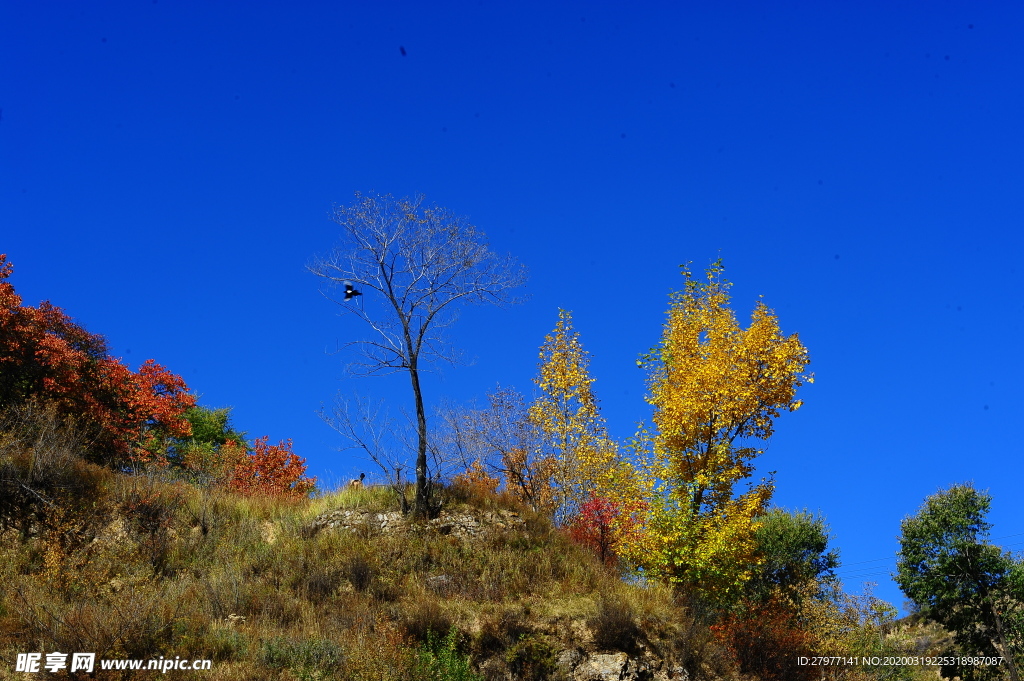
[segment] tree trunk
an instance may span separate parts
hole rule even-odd
[[[996,629],[998,642],[997,649],[1004,658],[1011,681],[1021,681],[1013,657],[1013,652],[1007,644],[1003,631],[1002,620],[997,609],[993,603],[989,602],[988,606],[993,617]]]
[[[430,513],[430,496],[428,488],[427,453],[427,429],[424,405],[419,380],[418,369],[415,362],[412,362],[409,371],[414,396],[417,424],[417,444],[415,498],[413,508],[413,516],[417,518],[427,518]]]
[[[996,632],[996,639],[992,641],[994,647],[1003,657],[1007,667],[1010,681],[1020,681],[1012,652],[1006,642],[1003,630],[1002,619],[996,606],[995,598],[989,589],[980,570],[972,560],[969,548],[967,554],[969,569],[982,597],[982,610],[987,610],[993,621]]]

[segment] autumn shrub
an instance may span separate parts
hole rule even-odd
[[[342,569],[342,574],[357,592],[364,592],[368,589],[372,582],[374,577],[374,571],[366,557],[362,555],[356,555],[350,559]]]
[[[550,643],[538,635],[523,635],[521,639],[507,650],[504,655],[504,659],[514,678],[524,681],[538,681],[550,678],[556,667],[556,654]]]
[[[302,580],[301,594],[312,602],[320,602],[334,594],[343,581],[342,571],[335,569],[321,569],[313,570],[304,576]]]
[[[170,531],[176,517],[176,513],[183,503],[183,490],[172,487],[148,485],[135,478],[133,487],[125,495],[118,507],[119,515],[126,521],[137,538],[139,554],[150,564],[155,575],[167,574],[170,569],[168,562],[172,549]]]
[[[479,613],[479,629],[473,640],[473,650],[476,656],[483,658],[502,654],[533,631],[529,623],[529,616],[520,608],[500,608],[496,610],[484,611]]]
[[[230,464],[228,470],[226,484],[230,490],[252,496],[289,496],[299,498],[308,496],[315,488],[315,478],[305,478],[306,467],[305,460],[293,453],[291,440],[285,440],[276,445],[268,445],[269,437],[265,436],[254,440],[253,451],[249,453],[236,443],[229,443],[226,447],[233,448],[234,454],[227,455]]]
[[[818,674],[815,667],[799,665],[798,657],[814,655],[812,634],[802,627],[792,604],[777,595],[764,602],[746,602],[734,611],[724,616],[721,621],[711,627],[717,638],[729,648],[740,671],[750,674],[763,681],[798,681],[815,679]]]
[[[302,677],[310,678],[313,673],[332,675],[343,670],[345,655],[342,647],[333,641],[314,637],[292,638],[276,637],[263,643],[260,653],[260,662],[273,669],[287,669]]]
[[[496,495],[501,482],[500,478],[490,475],[478,458],[470,464],[466,469],[453,477],[451,487],[458,491],[465,500],[488,500]]]
[[[404,625],[405,633],[409,639],[422,643],[427,643],[431,637],[449,631],[453,625],[452,619],[445,611],[437,598],[420,598],[407,604]]]
[[[23,404],[34,398],[53,404],[61,416],[73,415],[95,431],[92,444],[86,451],[88,460],[120,469],[139,461],[159,460],[169,438],[188,435],[191,426],[183,414],[196,403],[183,379],[151,360],[145,361],[135,373],[118,360],[109,356],[105,339],[84,329],[59,308],[45,301],[36,307],[22,305],[22,299],[7,280],[14,271],[5,254],[0,256],[0,410]]]
[[[800,603],[800,618],[807,631],[812,632],[814,650],[817,655],[861,658],[866,657],[948,657],[952,651],[945,649],[943,643],[936,645],[929,639],[931,635],[921,638],[898,633],[895,608],[872,594],[870,585],[866,585],[861,593],[851,594],[836,590],[829,598],[812,597],[817,592],[813,585],[804,585],[805,596]],[[925,678],[934,678],[934,672],[926,668],[903,665],[888,667],[861,667],[836,673],[828,677],[853,681],[864,679],[885,679],[889,681],[908,681]]]
[[[617,505],[608,499],[592,495],[580,508],[579,512],[568,524],[567,531],[572,540],[594,552],[603,563],[612,567],[619,561],[614,551],[615,532],[614,524],[618,511]]]
[[[19,531],[23,539],[44,529],[53,512],[60,506],[65,521],[75,514],[82,523],[83,536],[103,522],[103,514],[96,511],[103,508],[103,501],[110,476],[109,472],[84,460],[89,435],[71,417],[60,414],[56,405],[33,399],[0,413],[0,531],[13,528]]]

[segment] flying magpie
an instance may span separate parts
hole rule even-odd
[[[345,291],[344,300],[348,301],[357,296],[362,295],[361,291],[355,290],[351,282],[344,282]]]

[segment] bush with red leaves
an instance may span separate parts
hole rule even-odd
[[[82,328],[59,308],[46,301],[35,307],[22,305],[22,299],[7,280],[13,272],[13,265],[0,253],[0,410],[35,399],[54,404],[61,414],[73,416],[97,437],[89,448],[88,459],[119,469],[139,460],[159,462],[163,445],[169,437],[184,437],[190,433],[190,425],[184,414],[195,402],[183,379],[149,359],[134,373],[119,360],[109,356],[105,339]]]
[[[253,451],[247,453],[244,448],[232,441],[223,446],[229,450],[227,455],[230,460],[233,455],[227,477],[227,487],[232,490],[250,496],[278,496],[299,498],[307,496],[313,489],[317,478],[305,478],[306,467],[305,460],[293,453],[291,439],[272,446],[268,444],[269,437],[265,436],[254,440]]]
[[[813,656],[813,635],[800,626],[793,605],[776,595],[763,602],[744,602],[742,607],[727,615],[711,628],[716,638],[728,648],[741,672],[745,674],[752,674],[762,681],[810,681],[816,678],[816,667],[798,665],[798,657]]]

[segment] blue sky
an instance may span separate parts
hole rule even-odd
[[[777,470],[777,504],[823,512],[831,524],[851,589],[864,577],[880,582],[877,593],[901,606],[903,597],[888,579],[900,521],[939,488],[967,480],[993,492],[993,535],[1010,548],[1024,548],[1024,453],[1020,443],[1022,366],[1024,173],[1023,7],[1010,3],[943,2],[923,10],[886,3],[359,3],[146,2],[4,3],[0,12],[0,248],[17,267],[12,283],[31,305],[48,298],[109,343],[133,367],[150,357],[181,374],[208,407],[234,406],[234,424],[251,435],[291,439],[314,473],[330,481],[371,470],[315,414],[339,392],[373,394],[399,407],[410,403],[405,379],[346,379],[343,356],[324,352],[362,332],[321,297],[305,265],[340,236],[327,214],[358,190],[426,197],[472,219],[499,252],[514,254],[531,272],[528,303],[507,310],[467,308],[451,337],[476,363],[443,371],[427,380],[428,401],[480,399],[498,383],[529,390],[539,346],[562,308],[573,310],[612,435],[626,439],[649,414],[636,357],[657,342],[670,291],[682,285],[677,266],[723,258],[741,317],[762,294],[787,333],[797,332],[810,351],[817,383],[803,389],[804,409],[782,417],[758,471]]]

